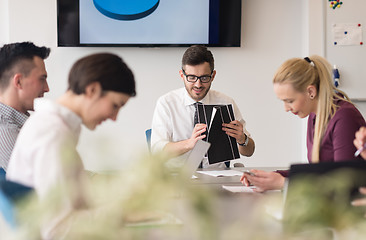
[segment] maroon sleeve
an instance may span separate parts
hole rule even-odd
[[[282,175],[282,176],[287,178],[289,174],[289,170],[277,170],[274,172],[276,172]]]
[[[340,109],[334,117],[335,118],[333,122],[334,126],[333,127],[333,139],[334,157],[334,161],[339,161],[350,160],[355,159],[354,154],[356,150],[357,150],[353,144],[353,141],[355,137],[355,132],[359,130],[360,127],[365,125],[365,121],[362,116],[357,109],[353,108],[343,108],[345,109]]]

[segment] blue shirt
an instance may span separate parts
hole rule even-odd
[[[29,115],[20,112],[11,107],[8,106],[0,102],[0,165],[6,172],[8,165],[9,161],[12,151],[20,130],[27,119],[28,119]]]

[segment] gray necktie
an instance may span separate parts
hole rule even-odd
[[[195,109],[194,118],[194,127],[198,122],[199,124],[198,117],[198,104],[200,104],[200,102],[195,102],[194,105]]]
[[[199,118],[198,109],[198,105],[203,103],[199,102],[195,102],[194,105],[195,109],[194,118],[194,126],[198,123],[200,123]],[[202,160],[199,166],[199,168],[202,168]]]

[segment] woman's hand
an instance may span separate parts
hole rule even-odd
[[[364,195],[365,195],[365,197],[363,198],[358,199],[351,202],[352,205],[357,207],[360,206],[366,206],[366,192],[366,187],[361,187],[359,190],[360,193]],[[366,213],[365,216],[366,218]]]
[[[354,144],[357,149],[360,149],[364,147],[366,143],[366,127],[361,127],[355,134]],[[363,157],[362,158],[366,159],[366,149],[359,154]]]
[[[240,180],[245,186],[253,185],[256,187],[253,191],[259,192],[263,192],[269,190],[275,190],[282,189],[284,185],[285,179],[281,174],[274,172],[268,172],[260,170],[253,170],[255,169],[249,171],[253,174],[245,173],[243,174]]]

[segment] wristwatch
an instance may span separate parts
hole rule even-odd
[[[243,143],[237,143],[241,146],[247,146],[249,141],[249,137],[244,133],[245,138],[245,142]]]

